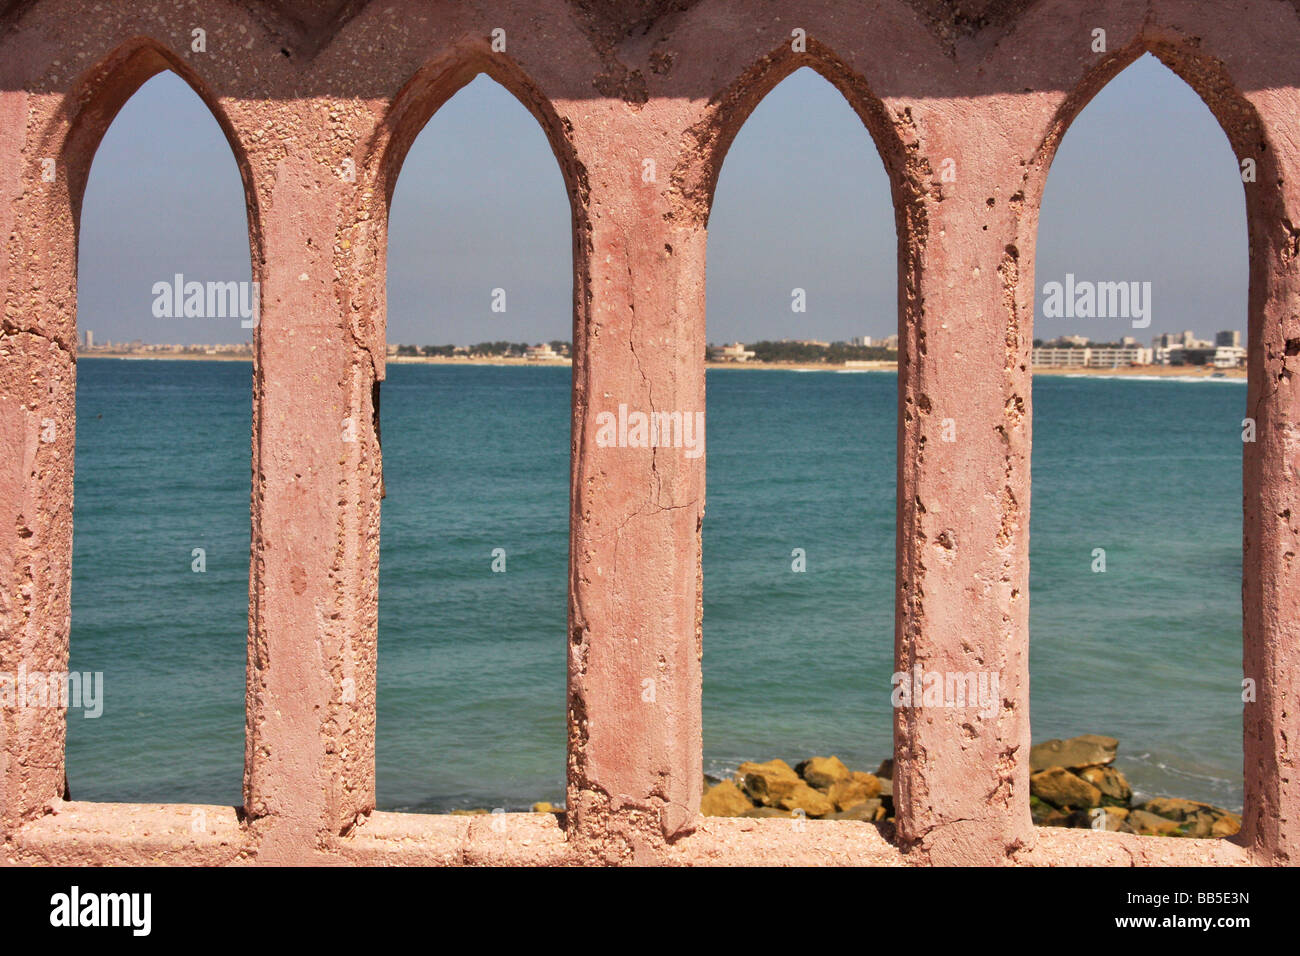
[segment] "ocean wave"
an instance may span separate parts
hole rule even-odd
[[[1124,769],[1134,792],[1134,806],[1156,796],[1171,796],[1208,802],[1238,812],[1242,809],[1241,780],[1228,778],[1175,765],[1149,751],[1137,755],[1121,756],[1117,762]]]

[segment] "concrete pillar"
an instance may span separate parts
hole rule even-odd
[[[900,277],[900,385],[896,668],[909,674],[985,673],[999,682],[1000,700],[996,714],[983,717],[978,708],[904,706],[896,709],[894,795],[900,844],[933,863],[998,863],[1033,839],[1028,803],[1028,574],[1030,395],[1029,353],[1032,343],[1032,248],[1036,216],[1024,216],[1020,161],[1034,148],[1013,133],[1026,122],[1010,97],[989,97],[912,105],[915,129],[899,131],[914,138],[925,181]]]
[[[1289,134],[1300,106],[1300,95],[1292,88],[1253,92],[1250,98],[1259,115],[1242,121],[1234,146],[1240,156],[1254,156],[1259,164],[1256,182],[1246,184],[1251,250],[1247,418],[1253,420],[1255,440],[1243,442],[1243,598],[1244,620],[1243,687],[1245,781],[1243,827],[1239,840],[1263,863],[1295,865],[1300,859],[1300,706],[1300,567],[1300,401],[1295,382],[1300,373],[1300,231],[1292,224],[1300,221],[1300,156]]]
[[[698,426],[704,410],[704,229],[675,210],[670,177],[677,158],[672,110],[659,110],[653,122],[621,100],[581,102],[585,123],[574,144],[588,184],[575,249],[576,287],[568,714],[569,722],[568,802],[571,839],[591,845],[609,861],[645,861],[656,846],[692,830],[701,793],[700,540],[706,454]],[[633,447],[637,438],[617,425],[621,407],[625,415],[667,413],[700,444],[694,451],[687,447]],[[613,442],[601,428],[614,420]]]
[[[368,312],[364,332],[352,310],[352,298],[341,277],[357,257],[369,257],[371,234],[364,229],[366,182],[350,181],[343,159],[352,157],[353,129],[365,129],[369,116],[353,104],[307,98],[281,102],[270,115],[276,128],[263,133],[249,160],[266,189],[259,195],[261,314],[255,338],[253,469],[253,552],[247,702],[246,810],[263,836],[262,858],[276,862],[304,858],[325,834],[343,832],[374,805],[375,688],[380,470],[374,399],[382,369],[382,313]]]
[[[58,155],[36,156],[29,135],[29,109],[39,113],[38,99],[21,90],[0,91],[0,288],[4,296],[0,322],[0,672],[20,680],[34,672],[59,674],[67,670],[72,528],[72,484],[75,429],[75,258],[70,225],[49,219],[68,206],[67,180]],[[60,707],[19,706],[16,700],[0,708],[0,837],[64,793],[64,710]]]

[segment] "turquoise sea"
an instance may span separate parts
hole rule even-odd
[[[1120,764],[1137,789],[1241,806],[1241,441],[1246,389],[1242,383],[1106,380],[1042,376],[1036,380],[1031,543],[1031,696],[1034,740],[1094,731],[1121,739]],[[377,796],[381,808],[434,811],[473,806],[517,808],[563,797],[569,369],[394,365],[382,390],[382,428],[387,486],[381,546]],[[72,611],[72,669],[105,673],[105,712],[97,719],[69,716],[69,785],[74,799],[238,804],[241,796],[249,527],[251,365],[237,362],[83,360],[78,364],[78,423]],[[854,768],[873,769],[891,750],[896,375],[719,369],[708,376],[708,494],[704,533],[704,755],[706,771],[720,775],[742,760],[836,752]],[[1106,573],[1093,573],[1095,548],[1106,549]],[[796,548],[806,553],[806,573],[790,570]],[[497,548],[505,550],[505,573],[491,570]],[[204,549],[205,571],[194,571],[196,547]]]

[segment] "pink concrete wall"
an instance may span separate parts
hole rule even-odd
[[[1297,433],[1293,375],[1300,351],[1295,116],[1300,115],[1300,17],[1288,2],[832,0],[771,4],[735,0],[422,4],[411,0],[361,2],[89,4],[82,0],[0,3],[0,670],[67,667],[75,380],[76,219],[93,151],[121,104],[155,71],[172,68],[196,89],[224,128],[246,184],[254,277],[263,288],[255,351],[245,805],[244,809],[71,803],[64,798],[64,716],[56,709],[0,713],[0,834],[11,862],[737,863],[1288,863],[1300,856],[1300,799],[1293,746],[1300,737]],[[1249,396],[1260,439],[1245,446],[1244,671],[1261,689],[1245,716],[1246,826],[1232,843],[1032,828],[1028,804],[1028,588],[1034,255],[1038,208],[1052,155],[1070,121],[1101,86],[1143,51],[1153,51],[1205,98],[1240,156],[1258,160],[1259,181],[1246,187],[1251,249]],[[899,414],[896,669],[998,670],[1005,698],[995,717],[971,721],[946,710],[900,709],[895,724],[897,831],[846,821],[701,819],[701,531],[706,459],[597,445],[595,416],[618,405],[672,411],[704,408],[704,273],[709,204],[725,152],[750,111],[778,81],[808,65],[837,85],[871,132],[893,183],[899,241]],[[553,146],[571,196],[574,239],[574,351],[569,622],[568,815],[474,819],[374,813],[375,677],[381,459],[372,398],[384,377],[386,209],[406,148],[443,102],[481,71],[505,84],[535,116]],[[192,28],[207,30],[207,52],[190,50]],[[1095,27],[1107,30],[1107,54],[1091,52]],[[957,442],[938,440],[944,418],[956,420]],[[494,28],[506,30],[506,52],[489,47]],[[58,163],[55,182],[40,179],[45,157]],[[642,181],[643,159],[655,159],[657,182]],[[793,28],[806,30],[807,50],[791,49]],[[643,680],[655,680],[655,703],[642,701]],[[956,181],[940,178],[944,159],[955,161]]]

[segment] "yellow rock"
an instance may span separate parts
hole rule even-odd
[[[1124,823],[1124,828],[1135,833],[1147,835],[1167,835],[1176,834],[1179,830],[1179,823],[1156,815],[1147,811],[1136,809],[1131,811]]]
[[[1120,771],[1111,766],[1094,766],[1078,771],[1077,775],[1098,788],[1104,796],[1126,804],[1132,796],[1132,791],[1126,779]]]
[[[1206,812],[1214,813],[1227,811],[1219,811],[1209,804],[1173,797],[1154,797],[1141,807],[1148,812],[1174,821],[1184,821],[1199,813]]]
[[[838,810],[842,811],[856,805],[878,797],[881,789],[879,781],[874,776],[863,774],[870,778],[870,782],[861,780],[856,777],[833,784],[830,788],[827,795]]]
[[[701,814],[706,816],[729,817],[739,816],[754,808],[751,799],[732,781],[724,781],[712,787],[702,796],[700,808]]]
[[[763,763],[745,762],[738,769],[738,777],[745,792],[755,801],[769,807],[777,806],[782,798],[790,794],[796,787],[805,785],[798,775],[790,766],[780,759],[776,759]]]
[[[796,770],[810,786],[823,791],[827,790],[836,783],[850,779],[851,774],[847,766],[836,756],[826,757],[813,757],[799,764]]]
[[[1216,838],[1235,835],[1240,830],[1242,822],[1240,815],[1229,812],[1215,821],[1211,830],[1211,836]]]
[[[792,811],[801,810],[809,817],[822,817],[834,812],[837,808],[826,795],[804,783],[800,782],[792,791],[781,798],[778,805],[783,809]]]
[[[1108,806],[1103,808],[1105,815],[1105,830],[1114,832],[1120,831],[1124,822],[1130,814],[1129,808]],[[1088,811],[1088,819],[1089,827],[1093,829],[1103,829],[1096,825],[1096,817],[1097,809]]]
[[[885,811],[879,799],[871,799],[835,813],[828,815],[827,819],[846,820],[857,820],[870,822],[884,819]]]
[[[1096,786],[1060,767],[1056,767],[1030,776],[1031,794],[1058,808],[1087,809],[1101,805],[1102,793]]]

